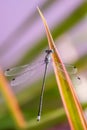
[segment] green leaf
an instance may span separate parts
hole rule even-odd
[[[72,130],[86,130],[87,128],[86,120],[85,120],[82,108],[76,94],[72,83],[70,78],[62,61],[59,54],[57,49],[55,45],[51,34],[46,21],[42,13],[38,7],[38,9],[39,13],[43,21],[45,27],[46,33],[48,40],[49,48],[53,50],[54,53],[52,53],[53,66],[57,82],[60,93],[64,106],[68,120],[70,124]],[[61,65],[61,70],[62,68],[63,72],[62,71],[60,72],[58,71],[58,67],[60,67],[58,63],[61,63],[62,67]],[[63,78],[64,77],[66,78]]]

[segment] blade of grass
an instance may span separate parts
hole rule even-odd
[[[64,110],[61,106],[60,108],[53,110],[50,112],[50,111],[47,113],[43,115],[42,116],[42,120],[38,123],[37,124],[36,118],[34,118],[30,121],[29,122],[29,126],[28,126],[30,130],[45,130],[45,129],[53,127],[55,125],[59,125],[61,122],[61,124],[67,121],[66,119],[66,115]],[[85,104],[83,103],[82,105],[84,110],[86,110],[87,108],[87,103]]]
[[[71,28],[79,22],[77,21],[79,21],[84,17],[87,12],[87,6],[85,1],[84,0],[83,4],[81,4],[76,10],[75,9],[73,13],[72,11],[72,14],[59,24],[59,22],[56,26],[55,24],[54,27],[52,30],[52,32],[54,39],[57,39],[61,35],[67,31]],[[18,64],[25,64],[23,63],[27,64],[25,63],[30,62],[35,59],[35,57],[39,55],[44,48],[46,48],[47,44],[46,45],[47,41],[46,37],[44,37],[42,38],[33,46],[32,47],[31,49],[27,50],[27,52]]]
[[[26,123],[23,116],[18,104],[18,103],[15,96],[14,95],[11,89],[11,88],[8,83],[4,76],[4,75],[1,69],[0,70],[0,87],[2,94],[4,97],[6,101],[7,105],[10,110],[11,113],[16,125],[16,127],[20,128],[24,128]]]
[[[74,88],[69,76],[61,59],[58,52],[56,47],[55,45],[49,29],[46,21],[42,13],[39,8],[37,8],[44,24],[48,40],[49,46],[49,48],[53,50],[55,52],[52,54],[53,64],[54,70],[57,82],[59,89],[62,99],[64,106],[67,116],[69,122],[72,130],[85,130],[87,129],[87,125],[86,121],[84,117],[83,111],[78,99],[74,90]],[[61,63],[63,71],[65,72],[63,73],[58,71],[58,66],[59,68],[58,64],[55,63]],[[62,78],[62,74],[65,78],[65,79]]]

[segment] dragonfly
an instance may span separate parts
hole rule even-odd
[[[45,83],[47,71],[48,65],[52,60],[51,59],[51,54],[55,52],[54,51],[50,49],[46,49],[48,50],[45,50],[46,55],[45,56],[44,60],[43,60],[39,62],[33,66],[31,66],[28,64],[21,66],[8,69],[5,71],[5,75],[8,76],[15,76],[13,77],[17,76],[17,77],[12,79],[11,81],[11,85],[16,85],[16,83],[20,83],[21,81],[20,82],[18,81],[22,79],[20,78],[24,79],[22,78],[26,78],[26,73],[29,72],[29,74],[34,70],[42,65],[45,65],[44,75],[43,78],[41,91],[39,105],[37,120],[38,121],[40,121],[42,108],[43,98],[44,91],[45,87]],[[68,73],[72,75],[75,75],[77,72],[77,68],[75,66],[68,64],[64,64],[66,68],[67,70],[68,68]],[[62,68],[61,68],[62,66],[59,62],[58,64],[58,71],[62,71],[63,72]],[[77,78],[80,80],[80,79],[78,76]],[[28,79],[28,76],[27,77]],[[63,77],[64,79],[64,76]]]

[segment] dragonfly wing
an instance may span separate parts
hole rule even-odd
[[[37,69],[33,68],[35,69],[31,71],[27,71],[26,73],[22,73],[22,74],[15,77],[11,80],[11,86],[18,86],[20,83],[20,85],[29,83],[29,84],[33,81],[34,82],[37,78],[38,80],[40,73],[42,77],[43,71],[45,69],[43,69],[45,65],[46,64],[40,66],[39,65]]]
[[[6,70],[5,73],[6,76],[18,76],[23,74],[27,72],[28,71],[32,71],[38,67],[39,67],[44,64],[44,61],[43,60],[38,62],[37,63],[30,66],[29,64],[28,64],[21,66],[16,67],[9,69]]]
[[[31,76],[32,76],[34,71],[30,72],[30,71],[25,72],[27,73],[23,73],[23,74],[16,77],[11,80],[11,86],[15,86],[21,84],[21,83],[25,83],[25,81],[29,80]]]
[[[77,72],[77,68],[74,66],[70,64],[65,64],[64,62],[64,65],[67,71],[70,76],[75,75]],[[57,65],[59,74],[65,79],[66,79],[65,76],[63,68],[62,70],[62,65],[60,63],[56,63]]]
[[[77,73],[77,68],[73,65],[64,63],[64,65],[67,71],[70,75],[73,75]],[[63,71],[61,67],[61,63],[59,66],[60,66],[61,71]]]
[[[25,70],[29,65],[28,64],[26,65],[20,66],[8,69],[5,71],[5,75],[8,76],[15,76],[21,74],[23,72],[25,72]]]
[[[74,65],[63,63],[67,71],[70,75],[72,75],[76,74],[78,70],[77,69]],[[57,63],[59,62],[55,63],[57,64],[58,70],[64,72],[64,69],[63,71],[61,63]]]

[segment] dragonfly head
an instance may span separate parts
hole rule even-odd
[[[53,50],[49,49],[44,51],[47,53],[45,57],[45,63],[49,63],[51,58],[50,55],[52,52],[53,54]]]
[[[49,49],[44,51],[48,54],[53,53],[53,50],[51,49]]]

